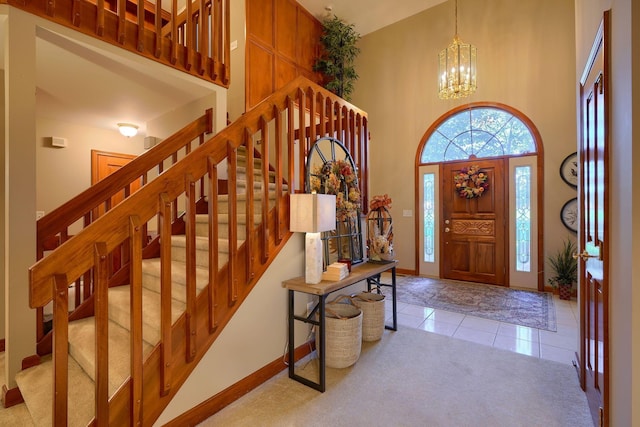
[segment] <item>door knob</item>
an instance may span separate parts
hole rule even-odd
[[[445,227],[444,231],[447,233],[450,232],[450,228],[446,227]]]
[[[445,219],[445,224],[449,224],[450,222],[451,221],[447,219],[446,221]]]
[[[587,252],[586,248],[582,253],[578,254],[577,252],[573,254],[573,258],[576,259],[579,257],[582,258],[583,261],[585,261],[590,258],[598,258],[598,255],[591,255]]]

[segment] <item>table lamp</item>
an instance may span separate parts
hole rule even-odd
[[[305,282],[311,284],[316,284],[321,281],[323,270],[323,256],[321,234],[322,231],[336,230],[336,196],[332,195],[311,193],[290,194],[290,231],[295,232],[306,232],[305,245]]]

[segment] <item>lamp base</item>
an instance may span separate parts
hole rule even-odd
[[[305,240],[305,282],[311,284],[317,284],[322,280],[323,266],[322,242],[320,233],[306,233]]]

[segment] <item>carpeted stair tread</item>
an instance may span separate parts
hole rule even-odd
[[[160,339],[160,294],[142,287],[143,309],[143,340],[152,345],[156,345]],[[126,329],[130,329],[130,300],[129,295],[130,289],[130,285],[109,288],[109,318],[121,326]],[[171,319],[172,325],[182,315],[185,310],[185,303],[172,298],[172,306]]]
[[[195,236],[196,261],[196,265],[203,268],[208,269],[209,265],[209,240],[207,237]],[[184,263],[186,262],[186,235],[174,235],[172,238],[172,247],[171,254],[172,260]],[[218,268],[226,263],[226,258],[222,261],[219,256]],[[222,250],[219,246],[219,252]]]
[[[130,332],[114,322],[109,320],[109,343],[109,396],[113,395],[115,392],[130,375]],[[84,318],[69,323],[69,353],[93,381],[95,381],[95,317]],[[154,347],[143,341],[143,359],[147,356]]]
[[[145,259],[142,266],[143,276],[143,287],[148,290],[153,292],[160,293],[160,285],[161,263],[159,258]],[[186,303],[186,264],[182,262],[173,261],[171,265],[172,287],[172,299]],[[209,280],[209,272],[208,268],[196,267],[196,294],[205,288]]]
[[[35,425],[40,426],[46,426],[51,425],[52,416],[53,364],[50,358],[44,360],[38,365],[16,373],[16,381]],[[68,363],[69,393],[68,416],[68,427],[85,426],[95,417],[95,386],[93,381],[73,358],[69,356]]]

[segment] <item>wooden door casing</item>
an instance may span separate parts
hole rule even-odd
[[[91,150],[91,184],[93,185],[119,169],[137,157],[134,155],[104,152],[96,150]],[[128,262],[128,250],[123,250],[122,247],[117,247],[109,254],[111,273],[118,271],[124,263]],[[102,204],[93,211],[94,220],[100,217],[107,211],[125,199],[126,195],[124,189],[117,193],[108,201],[109,206]],[[140,179],[132,182],[129,186],[128,193],[131,194],[140,188],[142,184]]]
[[[594,423],[598,426],[609,426],[608,404],[609,396],[608,386],[609,378],[608,359],[609,349],[608,326],[609,295],[608,268],[608,216],[609,208],[607,188],[608,180],[608,152],[609,148],[608,127],[608,86],[607,82],[609,18],[609,12],[605,12],[604,18],[597,35],[581,83],[581,100],[580,183],[579,199],[580,213],[579,249],[581,254],[579,258],[580,268],[580,330],[579,369],[581,386],[585,390]]]
[[[506,190],[504,180],[507,159],[479,159],[467,161],[443,164],[442,216],[441,223],[441,264],[442,278],[461,280],[506,286],[508,281],[507,267],[508,263],[507,237],[508,239]],[[487,173],[489,188],[482,196],[471,199],[460,197],[456,191],[454,178],[462,168],[467,168],[472,165],[478,165],[483,173]]]

